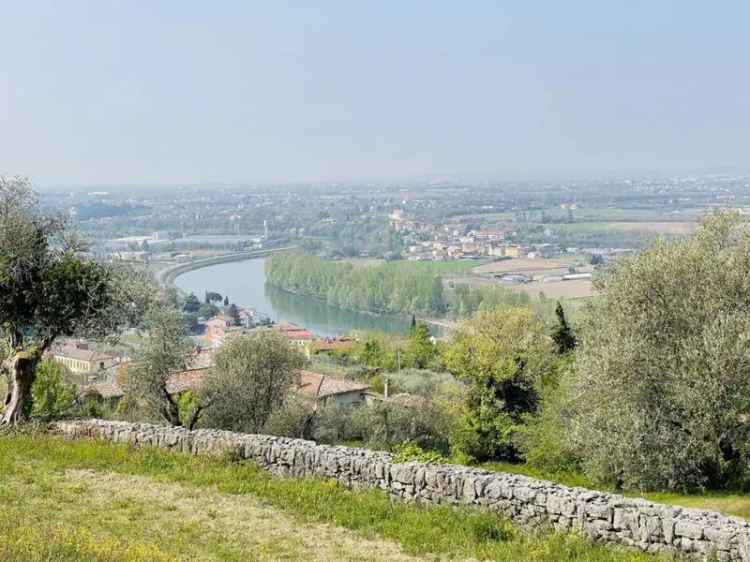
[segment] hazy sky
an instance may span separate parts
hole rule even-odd
[[[403,178],[436,175],[476,175],[500,177],[608,174],[649,170],[671,172],[723,167],[750,168],[750,1],[487,1],[279,1],[134,0],[118,2],[65,0],[52,2],[0,0],[0,173],[29,175],[37,184],[107,184],[293,181],[353,178]]]

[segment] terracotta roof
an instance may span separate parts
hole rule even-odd
[[[291,331],[283,332],[289,339],[297,341],[306,340],[306,341],[314,339],[314,334],[308,331],[304,330],[300,330],[298,331]]]
[[[202,368],[192,369],[172,374],[167,382],[167,391],[171,394],[177,394],[189,390],[194,390],[200,387],[208,373],[209,368],[206,367]]]
[[[292,340],[314,340],[314,334],[307,330],[294,324],[286,322],[282,322],[273,326],[273,329],[282,333]]]
[[[312,352],[333,351],[343,349],[348,349],[353,347],[358,343],[353,339],[337,339],[335,340],[318,340],[313,343],[312,348]]]
[[[303,395],[315,398],[322,398],[328,396],[368,390],[369,386],[364,384],[338,379],[314,372],[302,370],[300,373],[300,383],[296,390]]]
[[[124,394],[120,387],[115,383],[102,382],[100,383],[95,383],[87,386],[82,389],[82,394],[90,391],[94,391],[101,395],[104,398],[121,398]]]
[[[53,346],[49,353],[53,356],[57,356],[84,361],[91,361],[115,359],[114,355],[93,350],[79,344],[66,343]]]

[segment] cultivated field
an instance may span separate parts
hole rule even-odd
[[[531,275],[539,273],[548,274],[555,274],[559,272],[567,273],[572,263],[563,261],[538,258],[512,258],[514,259],[501,260],[489,263],[473,268],[473,273],[480,275],[498,275],[514,273],[522,273],[527,275]]]
[[[587,279],[575,280],[542,283],[538,281],[523,284],[511,285],[502,285],[516,291],[520,291],[525,292],[533,297],[538,297],[541,292],[548,298],[568,298],[568,299],[589,297],[595,294],[591,280]]]
[[[692,222],[614,222],[612,223],[607,223],[608,227],[614,230],[626,232],[641,232],[661,234],[670,234],[681,235],[690,234],[695,231],[697,224]]]
[[[593,233],[600,232],[621,232],[635,234],[648,234],[685,235],[693,233],[697,227],[697,223],[691,222],[671,222],[667,221],[661,222],[657,221],[639,222],[586,222],[567,224],[558,224],[549,226],[553,231],[556,230],[567,232]]]

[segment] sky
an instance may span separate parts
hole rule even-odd
[[[593,1],[372,0],[228,1],[180,0],[80,1],[0,0],[0,174],[29,176],[37,186],[69,185],[246,183],[425,178],[436,177],[533,178],[747,170],[750,123],[750,3],[745,1]]]

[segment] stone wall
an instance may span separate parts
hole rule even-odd
[[[94,438],[143,446],[152,446],[199,455],[232,451],[242,458],[249,459],[276,475],[288,477],[317,476],[334,479],[347,486],[379,488],[400,499],[426,504],[468,505],[485,508],[501,514],[522,525],[548,524],[561,531],[578,531],[598,542],[636,547],[649,552],[663,551],[685,553],[700,559],[711,557],[724,561],[750,561],[750,524],[741,519],[723,516],[718,513],[673,507],[580,488],[572,488],[519,475],[490,472],[463,466],[412,463],[395,464],[391,455],[374,451],[316,444],[311,441],[210,430],[190,431],[180,428],[97,420],[58,421],[52,429],[70,438]]]

